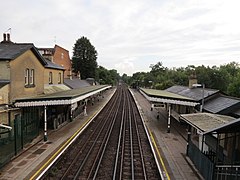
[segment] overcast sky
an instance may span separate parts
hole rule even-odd
[[[70,51],[71,57],[73,47],[77,39],[83,36],[87,37],[98,52],[98,64],[108,69],[116,69],[121,75],[124,73],[131,75],[135,72],[144,71],[150,71],[149,65],[162,61],[164,67],[184,67],[191,65],[219,66],[233,61],[240,62],[240,1],[238,0],[40,0],[36,1],[22,0],[5,0],[1,7],[0,14],[0,29],[2,33],[11,28],[11,40],[14,42],[32,42],[38,47],[54,47],[55,43]]]

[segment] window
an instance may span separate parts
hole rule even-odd
[[[29,84],[32,85],[34,84],[34,69],[31,69],[30,71]]]
[[[28,67],[25,71],[25,86],[29,84],[29,70]]]
[[[59,71],[58,78],[58,84],[61,84],[61,73]]]
[[[53,82],[52,72],[49,72],[49,84],[52,84]]]
[[[30,88],[31,87],[35,87],[34,82],[34,69],[30,69],[28,68],[26,69],[25,70],[25,87]]]

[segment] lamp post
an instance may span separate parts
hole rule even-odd
[[[194,84],[191,86],[196,87],[202,87],[202,102],[200,108],[200,112],[204,111],[203,110],[204,102],[204,96],[205,84]]]

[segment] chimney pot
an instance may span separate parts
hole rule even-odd
[[[10,38],[10,34],[8,32],[7,35],[7,41],[10,42],[11,42]]]
[[[6,39],[6,33],[3,33],[3,40],[5,43]]]

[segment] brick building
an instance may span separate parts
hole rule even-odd
[[[43,57],[52,61],[52,62],[57,64],[63,67],[64,67],[65,71],[64,74],[64,78],[70,78],[72,69],[71,60],[69,55],[69,51],[57,45],[55,45],[54,48],[38,48],[38,49],[40,53]]]

